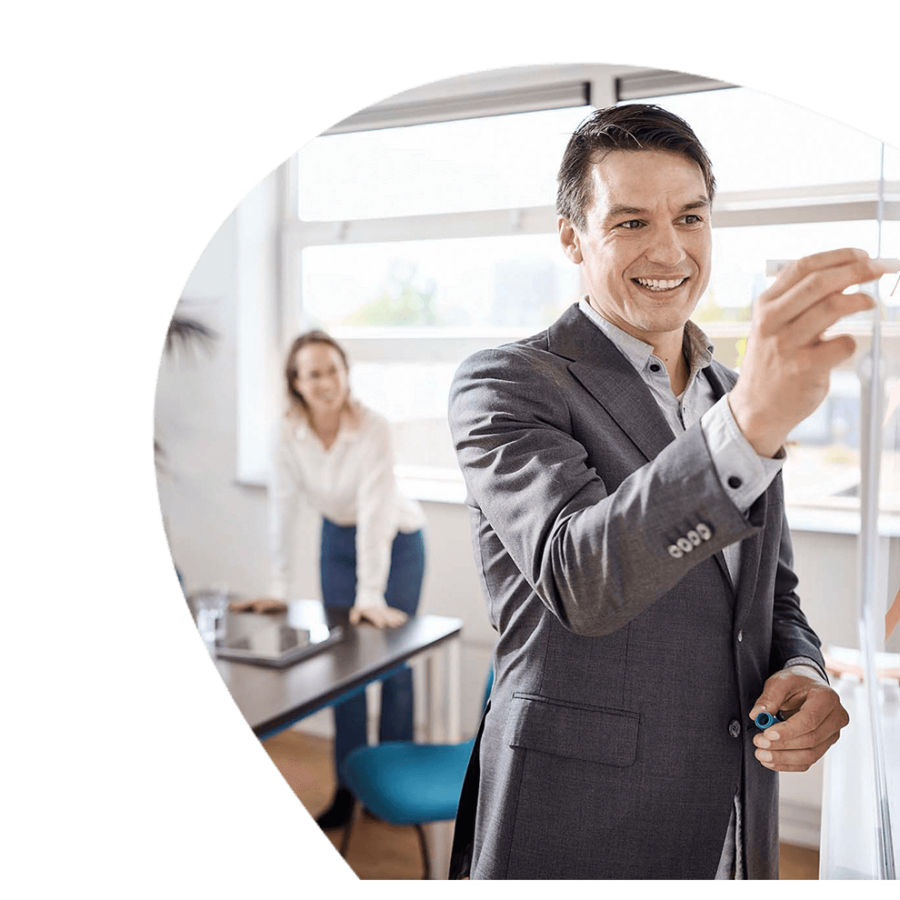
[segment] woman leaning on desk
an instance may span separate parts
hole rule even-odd
[[[425,563],[422,507],[401,495],[395,483],[390,429],[387,419],[350,397],[347,356],[336,341],[322,331],[311,331],[295,339],[287,356],[285,370],[288,406],[277,431],[270,489],[270,525],[273,555],[272,597],[286,598],[293,533],[300,502],[305,501],[322,515],[320,575],[324,607],[349,607],[351,626],[366,621],[379,628],[398,626],[417,611]],[[412,672],[406,668],[382,683],[379,740],[413,740]],[[366,743],[366,696],[362,693],[335,707],[335,769],[350,751]],[[316,820],[321,828],[340,827],[352,816],[353,798],[337,777],[338,786],[332,805]]]

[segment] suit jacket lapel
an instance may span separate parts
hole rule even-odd
[[[632,365],[605,334],[598,328],[574,304],[549,330],[550,351],[573,361],[568,368],[572,374],[607,411],[649,461],[655,458],[675,437],[651,393]]]

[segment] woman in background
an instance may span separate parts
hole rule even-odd
[[[322,597],[325,608],[348,607],[351,626],[366,621],[379,628],[399,626],[417,611],[426,557],[423,537],[424,515],[419,504],[401,495],[394,479],[392,442],[387,419],[350,397],[347,356],[337,342],[322,331],[311,331],[295,339],[287,355],[285,372],[288,406],[278,428],[270,484],[270,530],[273,563],[271,597],[287,598],[294,524],[302,501],[322,515],[320,571]],[[351,750],[366,744],[366,698],[364,692],[334,707],[335,735],[334,755],[338,786],[331,806],[316,819],[321,828],[342,827],[351,819],[355,799],[340,781],[340,763]],[[382,683],[379,740],[383,741],[413,739],[413,695],[411,670],[407,668]]]

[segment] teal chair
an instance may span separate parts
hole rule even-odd
[[[455,819],[465,774],[474,744],[475,737],[463,743],[439,745],[402,741],[357,748],[346,757],[341,768],[344,784],[369,813],[390,824],[416,827],[423,859],[424,879],[430,879],[431,868],[423,824]],[[344,830],[340,854],[346,855],[356,817],[355,814]],[[493,669],[489,673],[484,695],[484,706],[488,702],[493,682]]]

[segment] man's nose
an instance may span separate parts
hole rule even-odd
[[[672,266],[677,265],[685,259],[686,255],[680,236],[674,227],[669,226],[660,229],[656,232],[646,255],[650,261],[663,265]]]

